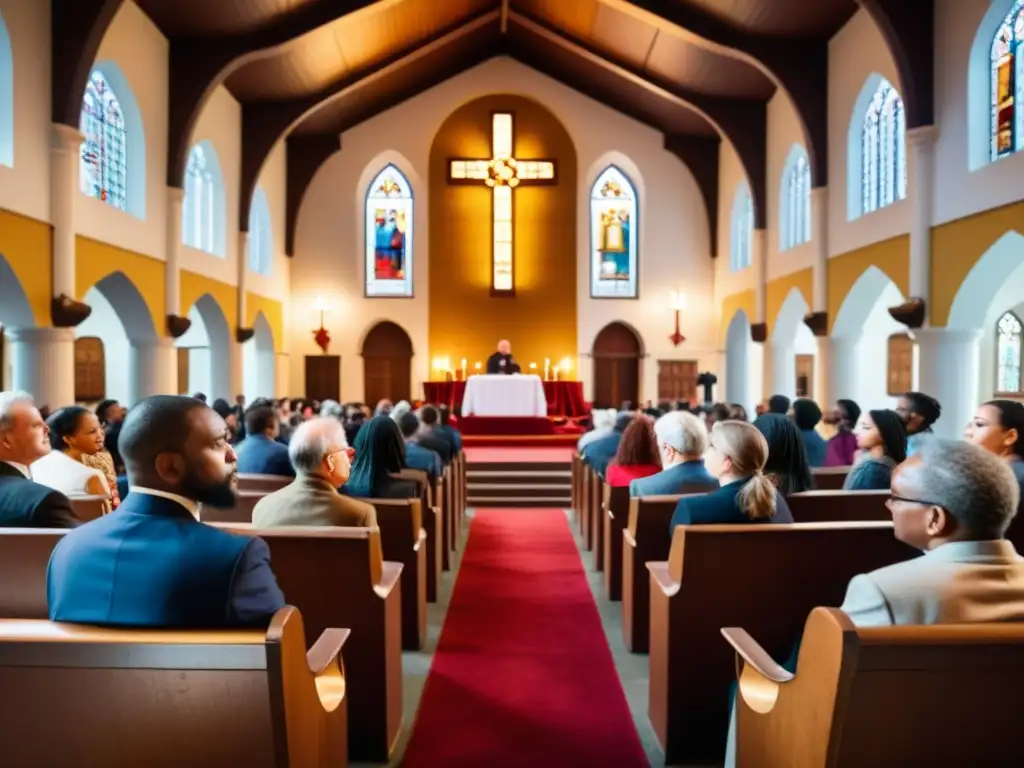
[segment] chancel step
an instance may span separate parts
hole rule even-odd
[[[567,507],[571,500],[571,465],[567,462],[532,462],[496,461],[492,462],[469,462],[467,466],[467,500],[470,506],[505,507],[517,507],[540,506]]]

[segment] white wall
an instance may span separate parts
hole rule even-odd
[[[400,324],[412,337],[414,393],[429,374],[428,341],[428,179],[430,146],[442,122],[463,103],[488,94],[506,93],[535,99],[551,110],[566,128],[577,150],[577,240],[578,342],[580,352],[589,351],[596,333],[608,322],[621,319],[640,331],[650,356],[644,370],[644,399],[655,398],[657,357],[698,360],[700,367],[717,368],[717,311],[711,299],[713,290],[706,217],[695,182],[685,168],[662,148],[662,135],[510,59],[498,58],[474,68],[347,132],[342,138],[343,150],[324,164],[311,185],[299,216],[296,254],[292,268],[292,392],[304,390],[304,356],[319,354],[309,332],[320,321],[314,309],[318,296],[331,308],[325,321],[333,336],[330,353],[342,355],[342,397],[361,400],[363,393],[362,361],[358,356],[364,334],[383,317]],[[641,190],[640,301],[595,300],[589,299],[589,183],[614,155]],[[414,233],[415,248],[414,299],[367,299],[363,297],[364,210],[363,195],[370,180],[387,162],[394,162],[413,184],[416,202]],[[673,320],[667,303],[670,289],[685,291],[689,305],[683,322],[687,341],[676,351],[667,340]],[[591,374],[589,361],[578,360],[578,373],[588,386]]]
[[[901,91],[901,86],[891,54],[875,24],[864,10],[858,10],[849,23],[832,38],[829,47],[828,117],[829,149],[829,256],[835,256],[909,232],[911,210],[907,199],[852,220],[848,221],[847,162],[849,129],[857,101],[869,76],[877,72]]]
[[[736,272],[731,271],[730,267],[732,211],[737,189],[740,183],[747,180],[746,173],[734,148],[729,142],[723,141],[720,146],[719,163],[718,220],[718,254],[714,266],[714,286],[715,306],[719,306],[725,297],[755,287],[755,270],[753,266]],[[758,318],[750,317],[750,323],[756,323]],[[728,323],[731,318],[721,318],[721,322]],[[724,326],[719,332],[724,338],[725,330]]]
[[[768,105],[767,120],[767,253],[766,280],[770,282],[775,279],[812,266],[814,258],[815,244],[823,233],[815,231],[812,222],[811,241],[780,252],[780,213],[782,202],[781,188],[783,171],[793,145],[798,144],[810,153],[806,143],[801,122],[789,97],[782,89],[778,89]],[[827,158],[821,158],[820,162],[827,162]]]
[[[49,3],[36,0],[0,0],[0,9],[10,37],[13,62],[14,108],[14,165],[10,167],[0,164],[0,209],[16,212],[41,221],[50,221],[49,189],[51,122],[50,12]]]
[[[1020,318],[1024,318],[1024,266],[1023,264],[992,298],[986,315],[980,338],[979,401],[980,403],[995,397],[997,364],[996,343],[996,325],[999,319],[1006,311],[1011,310]]]
[[[75,338],[90,337],[98,337],[103,341],[104,349],[106,398],[115,399],[123,403],[130,404],[134,401],[131,366],[125,364],[128,358],[129,340],[123,324],[117,312],[101,291],[94,287],[85,294],[84,301],[92,307],[91,315],[81,324],[74,329]]]
[[[290,259],[285,255],[286,183],[286,156],[285,143],[282,141],[277,144],[266,160],[258,180],[258,184],[266,195],[270,216],[273,255],[272,266],[269,275],[262,275],[252,270],[248,271],[247,282],[248,290],[259,295],[285,302],[289,296],[290,282]],[[285,339],[275,339],[275,350],[280,351],[284,349]],[[284,322],[287,326],[288,316],[285,312]],[[232,229],[237,225],[231,223]]]

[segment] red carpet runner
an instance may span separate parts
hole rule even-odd
[[[404,768],[474,766],[626,768],[648,765],[631,716],[565,514],[555,509],[477,510],[411,738],[402,764]]]

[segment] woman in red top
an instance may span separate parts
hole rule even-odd
[[[644,416],[640,416],[632,421],[623,434],[618,447],[617,453],[607,469],[606,482],[613,487],[629,486],[631,480],[647,477],[661,471],[662,467],[654,433],[652,420]]]

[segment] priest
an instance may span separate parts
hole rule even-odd
[[[497,351],[488,358],[487,365],[487,374],[501,374],[510,375],[520,372],[520,367],[514,361],[511,351],[510,341],[506,340],[500,340],[497,346]]]

